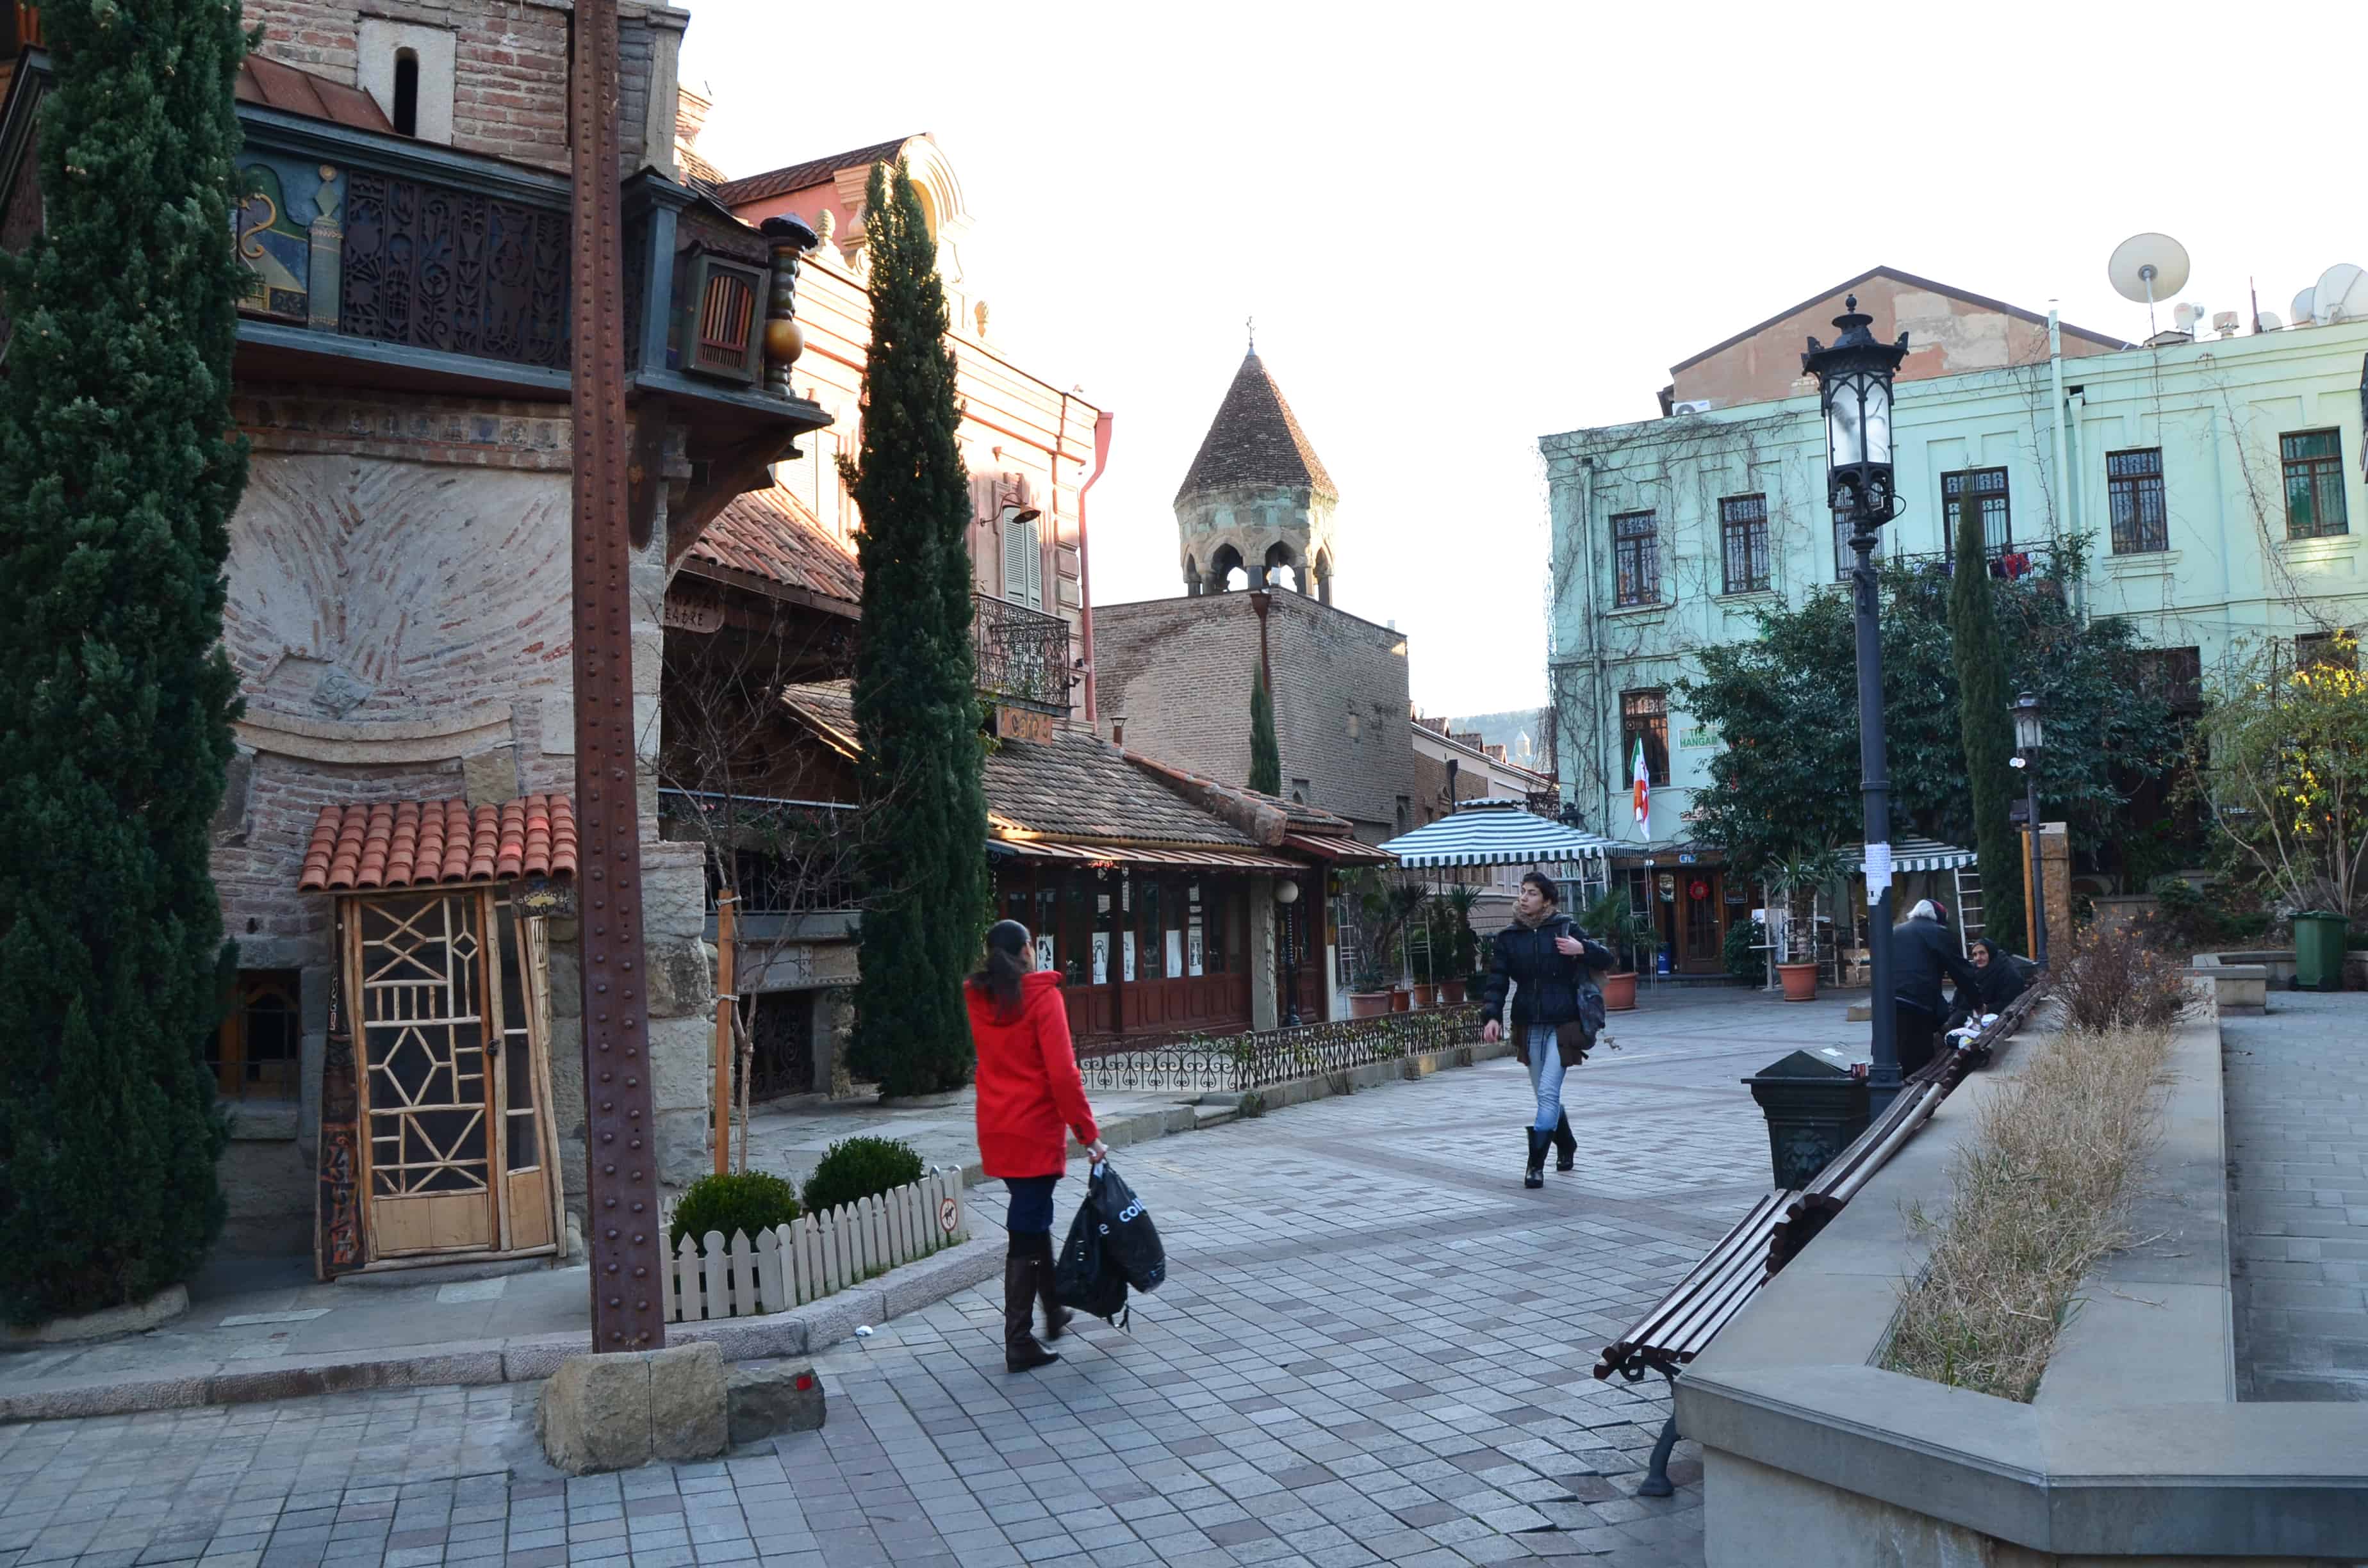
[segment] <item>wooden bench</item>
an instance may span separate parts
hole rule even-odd
[[[1964,1075],[1987,1061],[1995,1046],[2020,1028],[2041,999],[2036,986],[2011,1004],[1965,1048],[1940,1051],[1927,1066],[1908,1079],[1885,1111],[1800,1190],[1778,1189],[1760,1200],[1655,1307],[1606,1348],[1593,1373],[1600,1381],[1617,1374],[1632,1383],[1657,1372],[1673,1387],[1677,1377],[1776,1273],[1830,1221],[1931,1115]],[[1673,1494],[1666,1466],[1679,1435],[1673,1412],[1656,1444],[1639,1495],[1660,1497]]]

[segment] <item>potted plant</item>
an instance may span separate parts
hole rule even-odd
[[[1598,980],[1607,1012],[1634,1010],[1636,1004],[1635,951],[1651,939],[1651,930],[1635,910],[1625,887],[1616,887],[1608,891],[1586,910],[1580,923],[1586,932],[1611,949],[1615,958],[1615,967]]]
[[[1466,1002],[1469,994],[1466,977],[1474,974],[1478,939],[1471,926],[1471,916],[1479,896],[1479,889],[1469,884],[1457,884],[1443,895],[1448,926],[1445,970],[1440,980],[1441,1002],[1450,1006]]]
[[[1815,891],[1841,873],[1842,864],[1839,851],[1830,847],[1799,852],[1775,863],[1767,875],[1770,892],[1782,900],[1784,912],[1777,972],[1786,1002],[1814,1002],[1817,994],[1818,968],[1816,959]],[[1805,915],[1802,909],[1804,895],[1808,901]]]
[[[1408,958],[1413,975],[1411,1005],[1414,1008],[1427,1008],[1435,1005],[1438,990],[1434,974],[1433,933],[1427,913],[1423,926],[1408,932]]]
[[[1368,1018],[1383,1016],[1391,1010],[1391,989],[1377,954],[1368,952],[1358,963],[1353,978],[1353,988],[1349,994],[1350,1017]]]
[[[1414,927],[1425,914],[1430,892],[1422,882],[1410,878],[1383,887],[1382,891],[1383,949],[1391,957],[1393,969],[1403,975],[1412,954]],[[1393,990],[1392,1011],[1409,1012],[1415,1000],[1406,983],[1397,983]]]

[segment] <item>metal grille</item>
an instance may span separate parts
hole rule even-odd
[[[1087,1089],[1108,1092],[1190,1090],[1237,1092],[1332,1074],[1473,1043],[1485,1021],[1480,1005],[1468,1004],[1363,1019],[1348,1019],[1223,1037],[1189,1034],[1138,1042],[1121,1040],[1080,1055],[1080,1068]]]
[[[1725,592],[1734,594],[1766,591],[1770,585],[1769,534],[1767,507],[1764,494],[1721,498],[1720,504]]]
[[[2160,449],[2146,449],[2108,453],[2108,494],[2112,530],[2112,551],[2116,555],[2166,551],[2168,547],[2166,505]]]
[[[1068,624],[1064,619],[985,595],[973,595],[973,642],[978,689],[1008,702],[1056,713],[1066,713],[1071,680]]]
[[[1943,558],[1952,560],[1963,508],[1969,497],[1981,507],[1985,556],[1993,558],[2005,551],[2012,542],[2008,472],[2004,466],[1951,472],[1942,476],[1944,525]]]
[[[2299,540],[2348,534],[2348,514],[2339,431],[2333,429],[2281,436],[2289,539]]]
[[[359,168],[351,172],[343,244],[340,332],[385,342],[557,368],[568,363],[566,214]]]
[[[1635,746],[1640,738],[1644,746],[1649,782],[1652,787],[1667,786],[1669,777],[1667,692],[1659,689],[1628,691],[1622,693],[1622,758],[1623,769],[1632,767]]]
[[[1656,604],[1660,601],[1659,562],[1656,514],[1651,510],[1616,515],[1611,518],[1615,572],[1615,606],[1625,607]]]

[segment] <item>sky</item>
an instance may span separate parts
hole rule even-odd
[[[1409,633],[1413,698],[1426,712],[1461,714],[1537,704],[1544,693],[1547,523],[1537,438],[1551,432],[1654,417],[1670,364],[1878,264],[1894,267],[2135,340],[2147,322],[2105,278],[2113,246],[2142,230],[2173,234],[2193,258],[2182,300],[2249,316],[2248,279],[2276,313],[2333,263],[2368,260],[2358,165],[2358,30],[2330,4],[2129,8],[2090,3],[1942,6],[1265,4],[799,6],[777,0],[678,0],[691,7],[681,78],[716,99],[699,150],[734,177],[925,131],[951,161],[975,226],[962,251],[967,287],[990,304],[995,338],[1023,368],[1116,414],[1110,468],[1088,499],[1094,600],[1110,604],[1181,592],[1172,497],[1245,351],[1245,324],[1339,490],[1338,605]]]

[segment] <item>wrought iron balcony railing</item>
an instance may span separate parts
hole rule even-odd
[[[983,594],[973,594],[973,640],[978,689],[1003,703],[1055,714],[1067,713],[1073,676],[1070,659],[1070,631],[1064,619]]]

